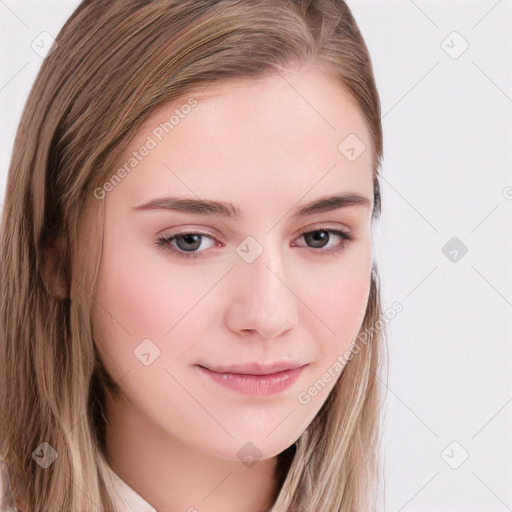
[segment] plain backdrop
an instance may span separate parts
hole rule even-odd
[[[512,222],[512,0],[429,0],[365,1],[348,1],[370,50],[381,99],[385,145],[381,181],[383,209],[376,242],[376,254],[383,292],[384,310],[398,300],[404,309],[386,324],[389,360],[386,407],[384,425],[381,511],[414,512],[475,511],[486,512],[512,510]],[[0,0],[0,184],[3,194],[14,136],[26,97],[42,61],[42,48],[49,36],[55,36],[79,2],[72,0]]]

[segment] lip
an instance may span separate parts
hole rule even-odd
[[[264,370],[268,373],[260,373],[254,374],[244,373],[222,372],[214,371],[200,365],[196,365],[201,373],[208,377],[215,382],[230,389],[249,396],[267,396],[281,392],[290,387],[297,379],[303,370],[308,365],[298,366],[280,371],[275,371],[275,368]],[[251,371],[264,371],[260,369]],[[247,365],[243,367],[247,370]]]
[[[293,370],[306,365],[303,363],[298,363],[291,361],[278,361],[266,364],[255,362],[239,365],[234,365],[218,368],[207,367],[203,365],[198,365],[217,373],[232,373],[250,375],[268,375],[289,370]]]

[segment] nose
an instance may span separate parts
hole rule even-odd
[[[265,247],[263,251],[252,263],[248,263],[241,258],[237,261],[234,269],[230,274],[230,281],[229,285],[232,291],[228,296],[228,304],[225,320],[229,328],[238,334],[242,335],[247,331],[254,331],[262,338],[274,338],[295,327],[298,322],[298,297],[290,278],[290,267],[285,260],[286,256],[279,249],[271,250]]]

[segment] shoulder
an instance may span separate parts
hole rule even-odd
[[[0,512],[19,512],[12,491],[6,465],[0,457]]]

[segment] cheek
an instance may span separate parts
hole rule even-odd
[[[318,319],[316,333],[324,332],[323,336],[317,335],[317,340],[323,340],[322,347],[323,355],[338,353],[342,353],[349,348],[353,340],[357,335],[364,319],[370,290],[371,262],[371,252],[367,250],[369,246],[363,246],[345,259],[341,258],[338,265],[325,267],[325,273],[318,277],[317,283],[323,282],[323,287],[313,294],[309,294],[307,303],[316,314]]]
[[[124,373],[129,369],[137,369],[140,365],[140,361],[136,359],[139,347],[146,347],[151,351],[152,344],[144,340],[152,340],[155,355],[160,350],[155,366],[159,366],[189,348],[186,343],[194,336],[176,338],[167,333],[179,331],[180,321],[200,298],[201,291],[191,284],[186,275],[173,269],[164,256],[155,258],[148,258],[148,248],[136,250],[137,244],[129,241],[128,237],[117,237],[113,235],[104,237],[104,247],[99,271],[93,311],[93,327],[95,339],[100,341],[100,352],[115,374]],[[173,343],[168,343],[172,337]],[[150,250],[157,251],[157,247]]]

